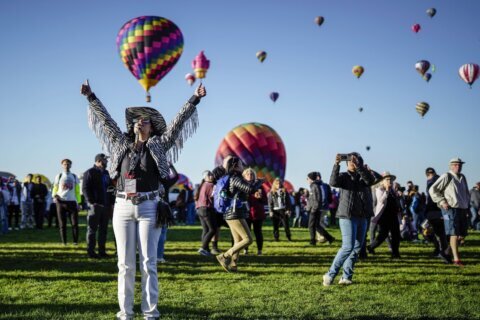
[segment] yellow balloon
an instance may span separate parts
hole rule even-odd
[[[360,78],[361,76],[364,72],[364,68],[362,66],[358,65],[357,65],[353,67],[352,72],[357,78]]]

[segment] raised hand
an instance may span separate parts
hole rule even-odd
[[[87,97],[91,95],[92,93],[88,80],[88,79],[82,84],[81,89],[81,94]]]
[[[194,93],[197,97],[201,98],[205,96],[206,96],[206,90],[204,86],[202,85],[204,84],[200,84],[196,89]]]

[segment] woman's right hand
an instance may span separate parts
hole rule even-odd
[[[92,93],[88,80],[88,79],[82,84],[81,89],[81,94],[87,97],[91,95]]]

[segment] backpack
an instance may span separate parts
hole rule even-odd
[[[230,175],[225,175],[218,180],[216,184],[213,192],[214,206],[215,210],[219,213],[225,214],[232,206],[233,198],[230,193],[229,189]]]

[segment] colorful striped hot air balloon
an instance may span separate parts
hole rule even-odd
[[[217,150],[215,158],[215,163],[217,166],[222,164],[225,157],[229,155],[234,155],[240,158],[246,167],[250,167],[256,171],[258,178],[265,179],[264,187],[268,192],[274,179],[278,177],[283,179],[285,175],[286,165],[286,151],[282,140],[276,131],[268,125],[257,123],[246,123],[236,127],[226,134]]]
[[[179,28],[171,21],[165,18],[154,16],[142,16],[133,19],[124,24],[118,33],[116,41],[118,50],[121,58],[125,66],[139,82],[147,93],[147,102],[150,102],[150,97],[149,90],[157,84],[174,66],[180,57],[183,51],[183,36]]]
[[[181,190],[185,189],[185,186],[187,186],[192,189],[193,189],[193,187],[192,183],[189,178],[185,175],[180,173],[178,173],[178,179],[176,183],[170,188],[170,190],[177,189],[177,190]]]
[[[465,64],[460,67],[459,72],[460,77],[469,85],[471,89],[473,83],[475,82],[479,75],[479,65],[472,63],[468,64]]]
[[[288,193],[291,193],[295,191],[295,189],[292,183],[287,180],[284,180],[283,184],[285,189]]]
[[[360,78],[364,72],[364,68],[361,66],[357,65],[352,68],[352,73],[358,78]]]
[[[424,116],[428,111],[430,107],[428,103],[424,102],[420,102],[416,104],[416,111],[421,115],[422,119]]]

